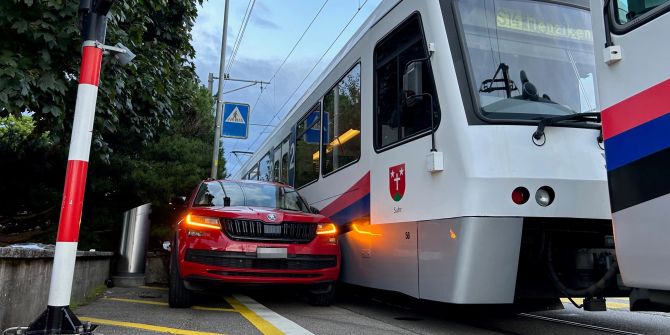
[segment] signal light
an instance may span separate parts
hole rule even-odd
[[[514,189],[511,196],[514,203],[518,204],[516,205],[521,205],[527,202],[530,196],[529,190],[524,187],[516,187],[518,188]]]
[[[218,218],[187,214],[185,221],[186,225],[190,228],[199,229],[209,229],[220,230],[221,228]]]
[[[337,227],[335,224],[331,223],[324,223],[322,224],[318,224],[317,227],[317,235],[335,235],[337,232]]]

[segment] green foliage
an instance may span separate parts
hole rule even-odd
[[[129,127],[143,141],[151,140],[163,128],[169,125],[170,118],[181,103],[177,99],[179,88],[195,76],[192,62],[195,52],[190,43],[190,31],[194,22],[200,0],[183,0],[175,1],[159,0],[124,0],[114,5],[108,25],[107,44],[121,42],[137,54],[137,58],[126,68],[106,57],[103,66],[95,120],[94,149],[105,161],[113,150],[106,139],[122,127]],[[78,2],[61,0],[11,0],[0,2],[0,29],[3,33],[3,43],[0,47],[0,104],[6,113],[17,116],[26,111],[34,112],[39,133],[48,130],[55,143],[65,145],[68,138],[76,94],[80,58],[77,54],[81,48],[77,14]]]
[[[203,178],[209,177],[213,132],[212,100],[205,88],[199,87],[192,60],[195,56],[190,34],[201,0],[123,0],[113,4],[105,44],[123,43],[138,56],[125,68],[109,56],[103,59],[81,230],[81,248],[115,250],[123,211],[148,202],[153,203],[156,220],[152,220],[158,231],[167,231],[164,226],[170,224],[169,216],[162,214],[172,196],[188,194]],[[77,14],[78,1],[60,0],[8,0],[0,2],[0,29],[3,33],[0,49],[0,176],[0,234],[38,229],[50,232],[41,238],[52,244],[60,207],[79,73],[81,42]],[[219,164],[223,174],[225,162]]]
[[[30,116],[26,115],[22,115],[18,117],[11,115],[4,117],[0,117],[0,148],[19,154],[22,152],[21,148],[27,146],[46,146],[50,145],[48,138],[48,131],[37,136],[33,136],[35,128],[35,120]]]

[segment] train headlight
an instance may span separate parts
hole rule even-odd
[[[535,198],[537,203],[541,206],[545,207],[549,205],[553,202],[555,195],[555,194],[552,188],[548,186],[543,186],[536,191]]]

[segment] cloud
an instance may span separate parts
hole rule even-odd
[[[275,29],[280,29],[280,26],[274,22],[259,15],[254,15],[251,20],[251,23],[263,28],[277,30]]]
[[[256,2],[250,23],[253,25],[256,25],[263,28],[277,30],[275,29],[280,29],[280,26],[274,21],[268,18],[273,16],[272,12],[267,6],[267,5],[261,2]]]

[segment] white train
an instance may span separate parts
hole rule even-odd
[[[527,299],[554,299],[565,295],[589,297],[586,308],[597,309],[605,304],[599,298],[616,291],[616,267],[606,171],[599,126],[597,113],[594,85],[595,68],[588,1],[452,0],[431,1],[389,0],[382,3],[264,143],[234,177],[280,181],[296,186],[309,203],[342,227],[343,282],[398,292],[417,298],[457,304],[508,304]]]
[[[637,0],[623,0],[604,2],[600,0],[591,0],[599,95],[602,107],[603,135],[605,142],[612,211],[616,236],[617,257],[623,283],[634,289],[631,295],[631,310],[658,310],[670,312],[670,251],[668,244],[670,229],[668,217],[670,201],[670,101],[667,97],[670,93],[670,47],[667,42],[667,32],[670,27],[670,0],[651,1]]]

